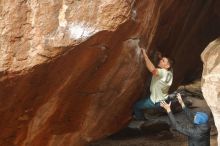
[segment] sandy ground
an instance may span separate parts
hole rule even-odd
[[[187,139],[185,137],[181,136],[177,136],[170,139],[165,140],[154,138],[146,137],[142,137],[130,139],[124,140],[118,140],[106,139],[92,144],[89,146],[187,146]],[[216,140],[216,136],[212,137],[211,138],[211,146],[217,146]]]
[[[145,125],[142,123],[142,129],[140,130],[135,129],[135,126],[140,126],[140,122],[139,125],[133,121],[128,125],[128,127],[111,136],[101,140],[92,143],[88,146],[187,146],[187,137],[181,134],[180,134],[171,128],[170,127],[167,123],[169,120],[166,114],[165,116],[156,117],[153,119],[144,123]],[[204,111],[210,113],[210,110],[205,101],[201,99],[189,97],[193,104],[192,111]],[[211,134],[211,146],[217,146],[217,131],[212,117],[210,114],[210,123],[212,127]],[[180,112],[175,114],[176,120],[181,123],[181,122],[185,122],[186,118],[183,112]]]

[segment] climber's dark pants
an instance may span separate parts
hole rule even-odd
[[[150,98],[144,98],[142,99],[141,99],[135,103],[133,111],[134,111],[135,118],[138,120],[143,120],[145,119],[144,115],[144,111],[142,110],[146,109],[161,108],[160,106],[160,102],[156,102],[155,105]],[[174,99],[168,97],[165,101],[168,103]]]

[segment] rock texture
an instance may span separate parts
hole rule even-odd
[[[218,132],[219,134],[220,132],[220,106],[219,108],[220,102],[220,57],[220,38],[217,39],[209,44],[203,52],[201,56],[204,64],[203,66],[202,83],[202,91],[205,99],[211,110],[214,117],[216,128],[217,126]],[[218,146],[220,146],[220,136],[218,133]]]
[[[139,46],[141,43],[150,53],[157,49],[164,53],[169,54],[177,60],[175,75],[175,85],[190,75],[199,63],[199,55],[205,45],[214,37],[219,34],[218,27],[219,19],[217,0],[202,1],[198,0],[193,1],[189,0],[180,1],[172,0],[98,0],[94,1],[88,0],[16,0],[12,1],[0,0],[0,113],[0,146],[80,146],[92,141],[109,135],[117,131],[127,124],[131,116],[132,106],[134,102],[140,95],[146,82],[146,71]],[[183,66],[186,56],[191,65]],[[210,24],[215,31],[211,31]]]

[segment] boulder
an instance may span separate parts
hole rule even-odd
[[[77,146],[84,145],[94,140],[108,136],[125,126],[131,118],[133,104],[143,92],[145,86],[149,85],[150,74],[146,72],[146,68],[141,53],[140,46],[145,47],[149,54],[157,50],[176,58],[174,87],[191,74],[201,63],[198,57],[206,44],[215,36],[219,29],[218,22],[218,10],[215,4],[218,0],[202,1],[187,1],[165,0],[161,1],[139,0],[98,0],[94,1],[88,0],[44,0],[40,1],[32,0],[0,0],[0,7],[0,116],[0,145],[7,146]],[[212,25],[215,31],[210,34]],[[189,63],[185,65],[186,56]]]
[[[220,102],[220,57],[220,38],[217,39],[209,44],[206,48],[201,55],[204,64],[203,65],[202,84],[202,91],[205,99],[212,112],[214,119],[216,127],[219,134],[220,132],[220,106],[219,108]],[[218,134],[218,145],[220,145],[220,135]]]

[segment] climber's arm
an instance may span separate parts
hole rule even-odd
[[[144,56],[145,61],[147,69],[154,75],[157,75],[157,70],[147,55],[144,49],[142,47],[142,52]]]

